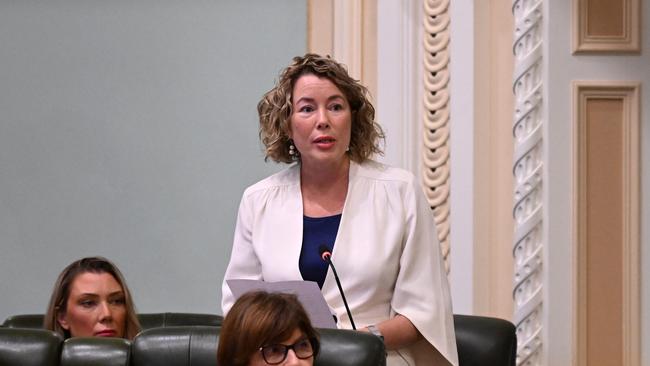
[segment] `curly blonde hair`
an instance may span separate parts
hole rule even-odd
[[[277,162],[291,163],[295,161],[293,156],[289,154],[289,148],[291,141],[289,137],[290,125],[290,120],[292,113],[292,94],[295,83],[301,76],[310,74],[328,79],[336,85],[344,94],[351,108],[352,115],[350,144],[348,154],[351,160],[359,163],[368,159],[374,154],[384,154],[379,144],[384,138],[384,133],[380,126],[375,120],[375,110],[368,97],[369,93],[367,89],[349,75],[345,67],[328,56],[324,57],[313,53],[308,53],[303,56],[293,57],[293,63],[281,72],[279,80],[273,88],[265,94],[257,105],[260,126],[259,133],[260,139],[265,147],[265,161],[271,159]]]

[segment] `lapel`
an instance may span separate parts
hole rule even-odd
[[[348,222],[349,212],[355,209],[348,205],[355,195],[355,183],[358,170],[362,167],[353,161],[350,161],[348,185],[348,189],[336,238],[331,259],[336,267],[340,278],[342,276],[341,272],[342,267],[345,274],[344,268],[348,261],[350,244],[346,239],[349,233]],[[331,268],[329,268],[321,291],[328,304],[335,310],[345,308],[342,300],[333,274]]]
[[[280,253],[284,258],[278,258],[289,273],[289,278],[303,279],[299,269],[299,259],[302,247],[303,231],[303,207],[300,177],[300,164],[296,164],[290,168],[290,180],[292,183],[289,189],[291,190],[287,201],[283,203],[283,215],[287,220],[286,224],[286,229],[282,231],[283,235],[277,235],[277,238],[280,242],[278,247],[287,249],[285,253]],[[287,258],[290,254],[291,258]]]

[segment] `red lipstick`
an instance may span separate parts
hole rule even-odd
[[[102,337],[115,337],[116,335],[116,331],[108,329],[107,330],[103,330],[95,333],[95,336]]]

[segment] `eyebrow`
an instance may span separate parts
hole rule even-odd
[[[297,104],[301,102],[314,102],[314,98],[305,96],[298,99],[295,103]],[[345,100],[345,99],[342,95],[336,94],[327,98],[327,102],[338,99]]]
[[[108,294],[108,298],[109,297],[117,295],[124,295],[124,291],[122,290],[118,291],[116,291]],[[99,294],[95,293],[82,293],[78,295],[81,296],[86,296],[99,297]]]

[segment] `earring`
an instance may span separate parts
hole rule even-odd
[[[296,148],[295,147],[292,140],[289,140],[289,154],[293,160],[298,160],[300,155]]]

